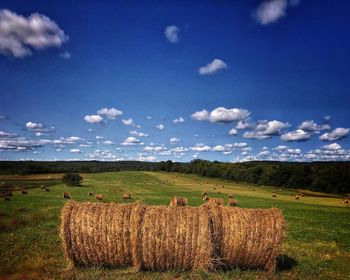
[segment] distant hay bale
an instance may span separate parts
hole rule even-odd
[[[139,204],[87,203],[68,202],[64,207],[61,216],[61,234],[65,255],[71,265],[102,265],[112,267],[119,267],[132,266],[139,270],[163,270],[174,269],[195,270],[199,269],[208,270],[212,268],[212,251],[211,234],[207,211],[200,207],[183,207],[147,206]]]
[[[232,199],[234,198],[229,198],[228,202],[228,206],[238,206],[238,200]]]
[[[184,197],[182,197],[174,196],[171,200],[169,205],[173,207],[180,206],[187,206],[188,202],[188,199]]]
[[[95,198],[98,200],[103,200],[103,195],[101,194],[96,194]]]
[[[64,192],[63,197],[69,199],[71,199],[71,194],[68,192]]]
[[[25,190],[23,190],[22,189],[21,194],[27,194],[29,193]]]
[[[203,191],[202,194],[202,196],[206,196],[207,194],[208,193]]]
[[[294,199],[298,200],[300,198],[297,194],[296,196],[295,194]]]
[[[125,193],[124,195],[123,193],[123,199],[131,199],[131,195],[129,193]]]
[[[342,201],[346,204],[349,204],[349,199],[344,199],[344,201]]]
[[[231,199],[229,198],[233,198],[235,197],[231,194],[228,194],[228,198]]]
[[[93,192],[89,192],[88,194],[89,196],[93,196]]]
[[[218,260],[217,266],[222,266],[228,268],[233,268],[240,267],[244,269],[251,268],[260,268],[271,272],[275,271],[276,265],[276,258],[281,248],[284,236],[285,222],[282,214],[280,210],[275,208],[269,209],[245,209],[233,207],[227,207],[210,205],[206,205],[212,226],[214,239],[213,242],[217,246],[215,259]]]
[[[277,196],[275,192],[273,192],[272,197],[277,197]]]
[[[208,197],[207,201],[209,204],[224,205],[224,199],[222,198],[210,198]]]

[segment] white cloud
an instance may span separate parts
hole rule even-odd
[[[130,118],[128,119],[122,119],[122,122],[124,125],[133,126],[135,125],[133,121],[134,120]]]
[[[249,111],[245,109],[237,108],[228,109],[224,107],[219,107],[211,111],[211,112],[209,116],[210,121],[213,122],[221,122],[225,123],[242,120],[247,118],[250,114],[250,112]]]
[[[237,130],[234,128],[232,128],[228,133],[228,134],[233,136],[237,135]]]
[[[174,118],[173,123],[178,124],[176,123],[181,123],[185,122],[185,121],[183,117],[180,117],[175,119]]]
[[[62,53],[60,53],[60,57],[66,60],[70,59],[71,57],[71,53],[66,51]]]
[[[84,118],[85,121],[89,123],[93,123],[94,124],[102,122],[103,118],[99,115],[86,115]]]
[[[166,27],[164,33],[166,38],[167,38],[169,42],[173,43],[177,43],[179,40],[179,36],[180,30],[177,26],[173,25],[171,25]]]
[[[330,129],[331,127],[327,124],[322,125],[318,125],[312,120],[307,120],[303,122],[298,126],[298,129],[301,129],[305,131],[306,132],[314,133],[318,133],[322,130]]]
[[[105,145],[111,145],[114,143],[112,141],[108,140],[107,140],[102,143]]]
[[[0,53],[13,56],[19,58],[21,58],[32,54],[32,49],[40,50],[51,47],[61,47],[62,44],[68,40],[68,38],[55,22],[46,16],[38,13],[33,13],[28,18],[15,13],[9,10],[5,9],[0,11]]]
[[[254,16],[258,23],[262,25],[267,25],[278,21],[278,20],[286,15],[286,11],[288,4],[287,0],[267,0],[263,2],[262,2],[254,14]]]
[[[209,112],[207,110],[203,109],[202,111],[198,111],[192,114],[191,117],[192,119],[200,121],[207,120],[209,119]]]
[[[151,120],[152,118],[152,116],[146,116],[146,119]]]
[[[26,128],[29,130],[32,130],[39,129],[43,128],[43,125],[40,123],[36,123],[29,121],[31,122],[27,122],[26,124]]]
[[[289,127],[290,125],[289,123],[285,123],[275,120],[271,121],[260,121],[255,128],[255,130],[250,132],[244,132],[243,137],[251,139],[265,139],[270,138],[275,135],[280,135],[282,129]]]
[[[337,128],[332,131],[333,132],[327,133],[326,133],[320,136],[319,139],[323,141],[333,141],[341,139],[346,137],[349,133],[350,128]]]
[[[81,153],[80,149],[70,149],[70,153]]]
[[[99,110],[96,112],[100,115],[102,115],[109,119],[114,119],[119,116],[123,114],[123,112],[122,111],[115,108],[103,108]]]
[[[183,153],[188,151],[188,148],[184,147],[177,147],[170,149],[171,152],[176,153]]]
[[[143,145],[145,144],[138,139],[134,137],[131,136],[127,138],[124,140],[125,141],[120,144],[122,145]]]
[[[342,149],[341,145],[340,145],[337,143],[331,143],[333,144],[325,145],[321,148],[328,150],[334,150],[334,151]]]
[[[213,61],[207,64],[207,65],[200,68],[199,69],[199,73],[202,75],[208,75],[213,74],[219,71],[219,70],[227,68],[227,64],[221,60],[219,59],[214,59]]]
[[[198,144],[197,144],[193,147],[191,147],[192,152],[193,151],[200,152],[206,152],[211,150],[211,147],[200,143]]]
[[[312,136],[312,135],[308,133],[301,129],[297,129],[297,130],[289,132],[286,133],[281,136],[281,139],[285,141],[305,141],[309,140]]]
[[[129,134],[136,137],[148,137],[149,135],[145,133],[136,131],[130,131]]]
[[[210,150],[218,152],[223,152],[227,150],[228,149],[221,145],[217,145],[211,148],[213,149]]]
[[[157,152],[166,151],[167,149],[165,147],[161,146],[146,146],[144,149],[144,151],[151,152]]]
[[[0,120],[3,120],[7,118],[3,115],[0,115]]]
[[[172,145],[177,144],[181,141],[179,138],[172,137],[174,138],[170,138],[170,144],[174,144]]]
[[[159,124],[155,127],[159,130],[162,130],[166,127],[164,125],[160,124]]]
[[[276,147],[275,146],[274,150],[282,151],[288,149],[289,147],[284,145],[280,145]]]
[[[251,124],[244,120],[240,120],[240,122],[239,120],[236,126],[236,129],[242,129],[240,130],[245,129],[252,127],[251,126]]]

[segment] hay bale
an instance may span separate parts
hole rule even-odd
[[[25,190],[23,190],[22,189],[21,194],[27,194],[29,193]]]
[[[207,203],[212,204],[220,205],[224,205],[224,199],[222,198],[208,198],[207,201]]]
[[[67,199],[71,199],[72,197],[70,193],[68,192],[64,192],[63,197]]]
[[[131,195],[129,193],[125,193],[125,195],[124,193],[122,198],[125,199],[131,199]]]
[[[235,197],[231,194],[228,194],[228,198],[231,199],[229,198],[233,198]]]
[[[238,206],[238,200],[232,199],[234,198],[229,198],[228,202],[228,206]]]
[[[96,194],[95,198],[98,200],[103,200],[103,195],[101,194]]]
[[[233,207],[227,207],[210,205],[206,205],[212,227],[214,239],[213,243],[217,246],[215,259],[219,260],[219,265],[228,268],[234,268],[239,267],[244,269],[251,268],[259,268],[264,269],[270,272],[274,271],[276,267],[276,258],[281,248],[282,242],[284,237],[285,223],[282,213],[279,209],[245,209]]]
[[[202,196],[206,196],[207,194],[207,193],[203,191],[202,194]]]
[[[273,192],[272,197],[277,197],[277,196],[275,192]]]
[[[61,234],[65,255],[71,265],[101,265],[115,267],[133,266],[137,269],[150,270],[158,270],[179,269],[194,270],[201,269],[208,270],[212,268],[212,251],[211,234],[207,211],[200,207],[184,207],[146,206],[141,204],[89,203],[68,202],[64,207],[61,214]]]
[[[295,194],[294,199],[298,200],[300,198],[297,194],[296,196]]]
[[[187,206],[188,202],[188,199],[184,197],[180,197],[174,196],[171,200],[169,205],[173,207],[180,206]]]
[[[344,201],[342,201],[346,204],[349,204],[349,199],[344,199]]]
[[[90,196],[93,196],[93,192],[88,192],[89,197]]]

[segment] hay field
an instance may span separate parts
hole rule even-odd
[[[18,191],[14,191],[10,201],[0,200],[0,279],[248,279],[265,278],[265,273],[261,271],[249,270],[216,271],[209,274],[202,272],[193,273],[176,271],[161,272],[136,272],[129,268],[114,270],[102,267],[66,269],[67,264],[63,256],[63,251],[59,237],[59,214],[64,203],[63,192],[68,191],[76,201],[96,201],[94,194],[102,194],[105,201],[123,202],[123,193],[131,193],[130,202],[141,201],[147,204],[160,205],[167,205],[174,195],[188,197],[188,204],[194,206],[203,204],[202,191],[207,192],[209,196],[227,199],[227,194],[233,194],[243,208],[260,208],[278,207],[283,211],[287,224],[286,237],[278,265],[278,272],[273,276],[277,279],[350,279],[350,207],[346,205],[338,198],[306,196],[296,200],[288,193],[292,190],[274,188],[266,186],[252,186],[245,184],[236,184],[213,179],[181,174],[152,172],[120,172],[114,173],[84,174],[83,187],[68,187],[62,184],[51,185],[49,193],[39,188],[28,189],[28,194],[23,195]],[[5,182],[0,181],[0,188],[5,187]],[[25,184],[25,179],[21,179],[21,185]],[[89,196],[87,192],[93,192],[94,196]],[[277,197],[271,197],[275,190]]]

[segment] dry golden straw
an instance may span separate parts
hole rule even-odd
[[[179,197],[175,196],[171,199],[170,204],[170,206],[174,207],[177,206],[187,206],[188,202],[188,199],[184,197]]]
[[[219,267],[236,268],[261,268],[271,272],[275,270],[276,258],[281,246],[284,234],[284,219],[279,209],[242,209],[210,204],[198,207],[188,207],[148,206],[136,203],[132,204],[100,203],[80,202],[68,201],[61,212],[61,234],[65,255],[71,265],[100,265],[112,267],[119,267],[132,266],[139,270],[157,270],[162,271],[170,269],[193,270],[201,269],[208,271]]]

